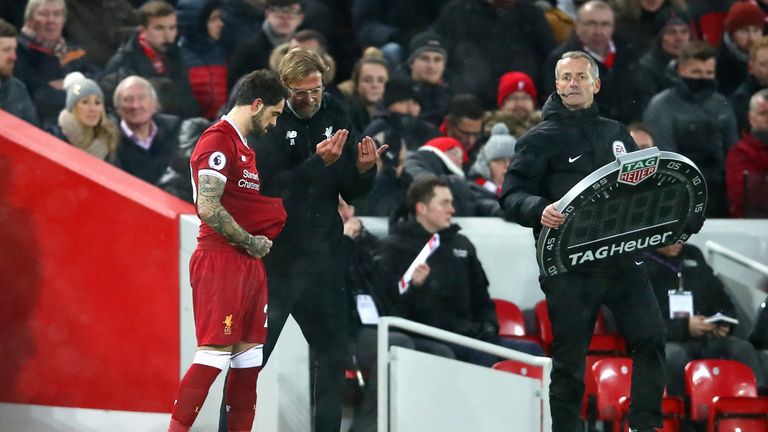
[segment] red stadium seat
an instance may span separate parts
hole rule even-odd
[[[627,415],[629,411],[632,369],[632,360],[628,358],[613,357],[600,359],[591,367],[597,388],[596,395],[597,417],[601,421],[613,422],[613,432],[628,431]],[[680,432],[680,419],[684,414],[684,406],[682,398],[672,397],[664,397],[662,403],[662,410],[664,421],[662,432]]]
[[[524,363],[515,360],[507,359],[496,363],[491,367],[494,369],[512,373],[537,379],[542,379],[543,375],[543,367]]]
[[[534,335],[527,334],[524,317],[519,307],[515,304],[509,301],[501,299],[493,299],[495,306],[497,318],[499,326],[499,336],[505,338],[526,340],[535,342],[543,347],[541,339]]]
[[[608,333],[605,316],[601,310],[598,314],[592,339],[588,349],[588,354],[606,356],[622,356],[626,355],[626,343],[624,339],[619,333]],[[535,304],[534,311],[540,338],[545,351],[549,355],[553,336],[549,316],[546,304],[546,300],[542,300]]]
[[[757,430],[764,431],[768,430],[768,398],[757,396],[757,384],[752,370],[744,364],[733,360],[706,359],[689,362],[685,368],[685,377],[686,391],[690,399],[690,419],[699,422],[707,421],[707,432],[739,430],[733,428],[738,427],[743,432]]]

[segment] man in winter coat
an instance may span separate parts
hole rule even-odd
[[[733,111],[723,95],[715,91],[715,81],[716,53],[712,47],[701,41],[692,41],[683,51],[678,61],[678,69],[679,79],[674,86],[654,96],[649,103],[643,116],[643,121],[650,129],[659,149],[679,153],[691,159],[701,171],[707,184],[708,192],[707,217],[726,217],[728,211],[725,182],[725,157],[728,150],[738,139],[736,121]]]
[[[417,180],[408,188],[405,207],[391,216],[389,233],[375,253],[374,261],[376,265],[378,298],[384,303],[383,308],[390,314],[463,335],[535,355],[543,355],[543,349],[535,342],[501,339],[497,336],[499,328],[494,305],[488,292],[488,281],[473,244],[464,236],[459,233],[460,227],[452,222],[454,212],[452,195],[447,182],[432,175]],[[439,237],[439,245],[432,255],[414,271],[412,281],[403,283],[407,289],[403,291],[400,279],[425,245],[436,233]],[[490,366],[501,359],[495,356],[449,343],[458,359],[485,366]]]
[[[750,127],[750,132],[745,132],[742,139],[735,144],[728,152],[726,159],[726,178],[729,207],[729,212],[732,217],[768,217],[768,89],[764,89],[757,92],[750,101],[750,109],[748,116]]]
[[[633,370],[629,424],[632,431],[650,432],[662,426],[661,402],[664,386],[664,324],[652,289],[645,274],[627,254],[579,267],[558,275],[539,278],[545,296],[554,338],[552,345],[553,369],[551,375],[550,398],[553,432],[573,432],[582,428],[580,416],[584,387],[585,356],[600,308],[604,304],[610,308],[632,354]],[[564,223],[564,215],[554,209],[558,202],[575,184],[605,164],[614,161],[616,155],[637,149],[626,127],[619,123],[599,116],[593,95],[600,90],[599,69],[594,59],[585,52],[575,51],[563,54],[556,66],[556,92],[551,95],[543,108],[543,122],[532,128],[517,141],[515,155],[508,169],[499,202],[510,218],[524,226],[532,227],[536,238],[544,227],[555,229]]]
[[[36,109],[24,83],[17,78],[13,77],[13,72],[16,56],[17,41],[16,40],[17,32],[14,26],[4,20],[0,19],[0,109],[4,110],[36,126],[39,122]]]

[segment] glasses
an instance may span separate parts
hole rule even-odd
[[[461,129],[457,126],[453,129],[461,135],[469,138],[473,137],[475,138],[479,138],[483,132],[479,131],[466,131]]]
[[[273,13],[277,14],[288,15],[293,17],[301,15],[303,13],[301,9],[297,8],[285,7],[280,7],[275,6],[267,8],[267,10]]]
[[[311,89],[305,90],[299,89],[295,89],[288,87],[289,90],[292,96],[298,99],[306,99],[307,97],[318,98],[322,94],[324,87],[322,84],[321,86]]]

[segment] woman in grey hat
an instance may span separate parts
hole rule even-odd
[[[116,124],[106,116],[103,93],[97,84],[92,80],[86,78],[81,74],[77,72],[68,74],[64,81],[64,87],[66,91],[66,101],[65,108],[59,113],[57,125],[53,126],[51,132],[59,138],[79,148],[96,157],[111,163],[115,162],[118,139],[118,130]]]

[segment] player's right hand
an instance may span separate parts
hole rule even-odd
[[[331,137],[324,140],[316,146],[316,153],[323,161],[327,167],[337,161],[340,157],[349,133],[346,129],[339,129]]]
[[[428,264],[422,263],[415,268],[412,275],[412,279],[411,284],[415,287],[419,287],[423,285],[431,270]]]
[[[270,250],[273,242],[264,236],[250,236],[248,243],[244,246],[248,254],[256,258],[261,258],[268,254]]]

